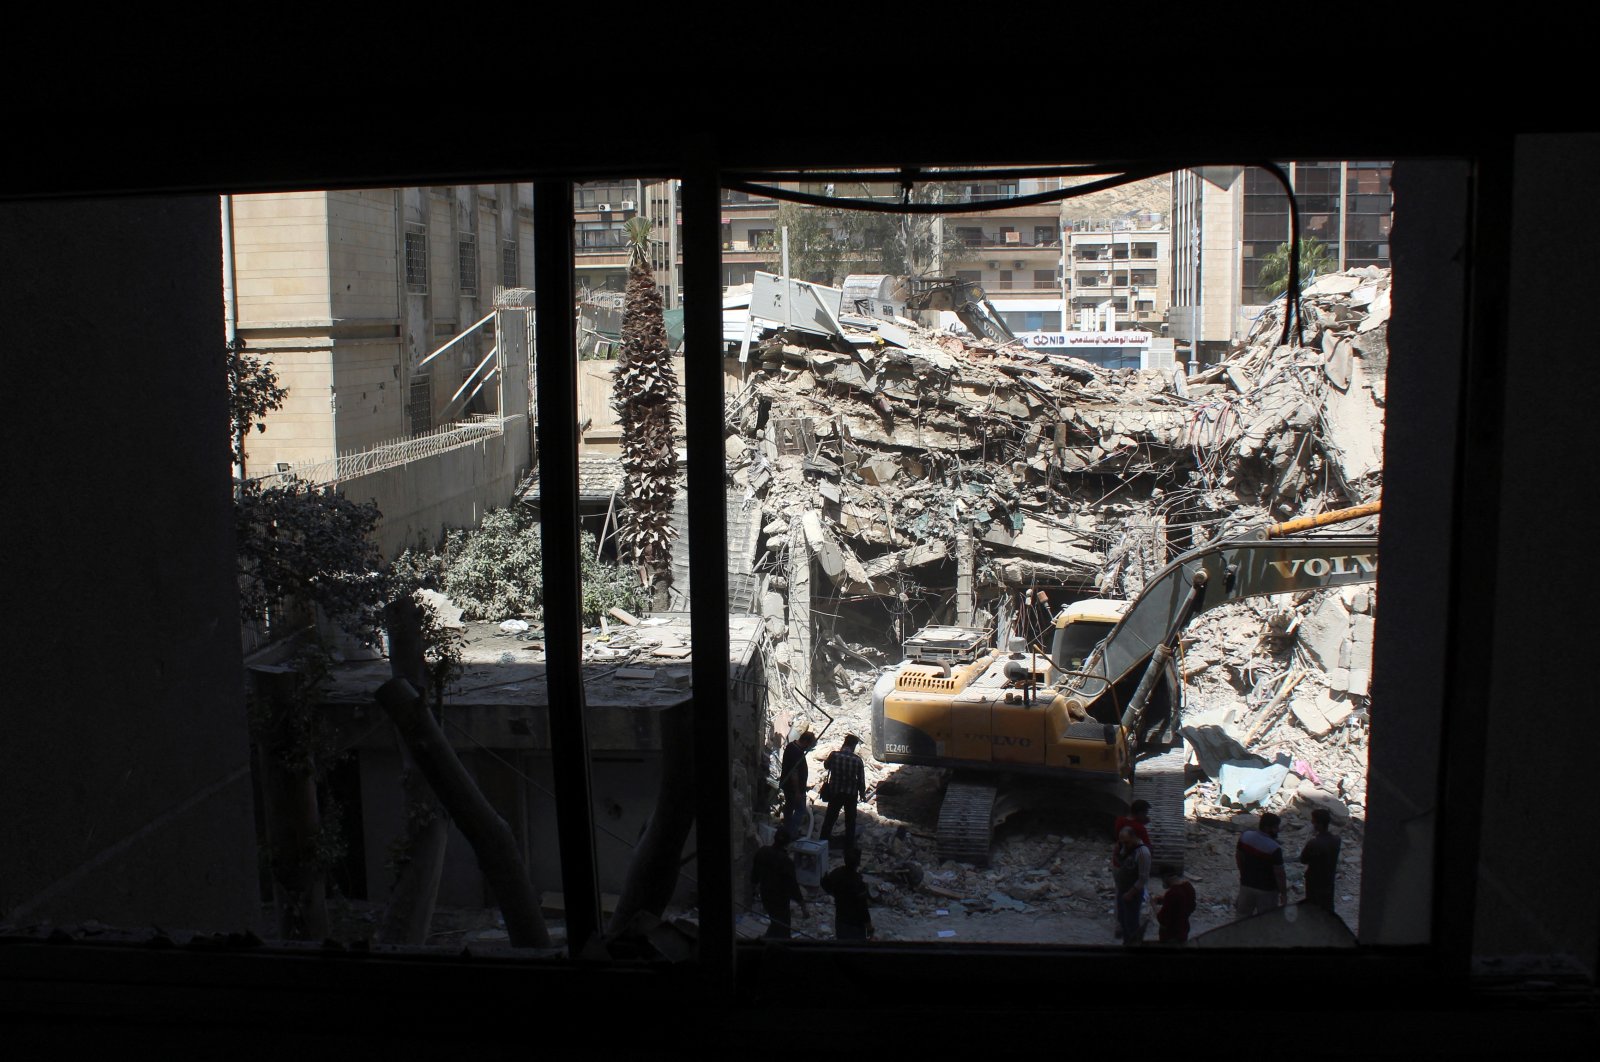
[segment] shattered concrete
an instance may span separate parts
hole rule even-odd
[[[1178,553],[1251,527],[1377,500],[1381,492],[1389,272],[1365,267],[1321,278],[1304,293],[1302,323],[1282,345],[1284,302],[1273,304],[1225,361],[1198,372],[1117,369],[928,330],[905,318],[877,331],[848,322],[833,342],[771,332],[751,348],[749,376],[727,403],[729,472],[763,532],[757,576],[773,673],[771,753],[794,727],[828,731],[814,753],[813,788],[821,782],[821,762],[845,731],[870,733],[870,691],[878,669],[900,659],[899,643],[928,622],[1001,626],[1038,604],[1038,619],[1078,596],[1131,597]],[[1195,930],[1231,922],[1234,838],[1265,809],[1286,815],[1285,846],[1296,853],[1309,835],[1309,810],[1326,806],[1345,835],[1341,913],[1356,926],[1376,589],[1364,586],[1242,601],[1203,613],[1185,632],[1179,658],[1190,726],[1210,736],[1191,748],[1190,876],[1203,896]],[[1092,918],[1102,940],[1112,914],[1103,835],[1084,823],[1075,834],[1002,826],[990,868],[939,862],[932,829],[943,779],[939,771],[885,767],[870,758],[861,835],[881,933],[897,939],[1009,939],[1006,918],[1064,919],[1047,939],[1077,940],[1074,919]],[[1280,768],[1281,784],[1247,807],[1226,798],[1218,779],[1222,760]]]

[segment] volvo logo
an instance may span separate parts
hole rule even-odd
[[[1289,561],[1270,561],[1270,565],[1285,579],[1292,579],[1303,573],[1308,576],[1319,579],[1334,575],[1372,574],[1376,572],[1377,566],[1376,554],[1356,554],[1327,557],[1299,558]]]

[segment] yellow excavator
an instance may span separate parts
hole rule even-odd
[[[1193,616],[1225,602],[1256,596],[1372,582],[1377,574],[1377,532],[1315,533],[1319,528],[1378,515],[1379,502],[1269,526],[1190,550],[1158,573],[1132,602],[1097,600],[1070,604],[1054,617],[1051,649],[1016,639],[1003,650],[993,645],[992,631],[947,625],[923,628],[904,643],[906,660],[881,674],[873,694],[872,749],[879,762],[951,768],[938,821],[940,857],[986,864],[994,826],[1007,812],[1005,792],[1026,779],[1054,779],[1107,784],[1124,799],[1147,798],[1151,805],[1150,833],[1155,861],[1182,866],[1185,831],[1183,808],[1185,750],[1181,740],[1182,686],[1177,661],[1179,637]]]

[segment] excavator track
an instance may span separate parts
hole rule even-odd
[[[1172,864],[1180,869],[1184,866],[1187,837],[1186,817],[1184,809],[1186,749],[1181,742],[1169,750],[1137,761],[1133,782],[1133,799],[1146,799],[1150,804],[1150,820],[1147,825],[1152,847],[1152,873],[1162,864]]]
[[[982,865],[988,864],[993,828],[993,818],[998,789],[994,784],[953,780],[948,783],[940,810],[937,831],[937,839],[940,858]]]

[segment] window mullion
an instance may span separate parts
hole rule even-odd
[[[534,190],[535,242],[535,288],[542,311],[536,315],[536,364],[540,497],[548,717],[569,955],[576,957],[600,928],[599,893],[594,844],[590,768],[582,671],[582,633],[579,553],[577,459],[577,365],[574,322],[572,187],[567,181],[539,181]]]
[[[729,703],[729,659],[721,308],[719,187],[715,168],[708,166],[685,175],[683,186],[683,251],[685,326],[685,402],[691,607],[692,668],[699,910],[699,961],[711,982],[731,982],[734,956]]]

